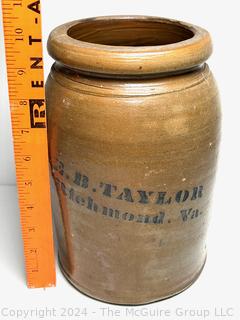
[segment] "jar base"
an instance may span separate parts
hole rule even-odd
[[[87,288],[83,288],[71,278],[71,277],[65,270],[60,260],[59,254],[58,257],[58,263],[61,271],[64,276],[69,283],[77,290],[84,295],[97,301],[98,301],[115,305],[132,306],[138,306],[145,305],[157,302],[168,299],[177,295],[181,293],[186,290],[194,284],[201,274],[203,270],[206,263],[207,256],[206,256],[202,265],[200,269],[188,283],[182,288],[181,289],[166,296],[150,299],[146,299],[146,301],[133,302],[127,303],[122,303],[116,300],[115,302],[113,299],[110,301],[106,299],[102,299],[98,297],[93,294],[91,294]]]

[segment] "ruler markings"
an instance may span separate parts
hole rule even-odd
[[[10,104],[17,180],[21,223],[28,288],[55,286],[55,268],[53,244],[49,174],[48,169],[48,152],[46,136],[46,117],[44,88],[38,84],[44,80],[43,71],[31,62],[31,58],[42,57],[41,14],[39,1],[29,0],[20,0],[16,1],[2,0],[3,23],[4,29]]]

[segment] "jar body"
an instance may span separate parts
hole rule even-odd
[[[207,65],[198,68],[194,71],[183,74],[146,79],[110,79],[96,78],[72,71],[56,63],[52,69],[46,86],[48,119],[48,130],[50,161],[54,184],[53,191],[54,211],[59,247],[59,259],[62,270],[73,285],[86,294],[95,298],[116,304],[142,304],[166,298],[182,291],[195,281],[202,269],[206,258],[206,246],[205,241],[209,217],[209,205],[215,173],[220,129],[220,115],[218,93],[215,82]]]

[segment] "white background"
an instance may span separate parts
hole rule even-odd
[[[160,309],[171,312],[169,316],[138,316],[139,308],[133,308],[136,312],[135,316],[125,316],[126,308],[106,304],[90,299],[79,293],[69,285],[58,270],[57,277],[57,287],[49,289],[27,289],[25,283],[24,269],[17,197],[15,182],[15,173],[8,99],[2,28],[2,21],[0,21],[0,160],[1,165],[0,176],[0,306],[0,319],[17,319],[17,313],[11,317],[10,310],[24,309],[26,311],[36,308],[56,308],[57,317],[51,316],[49,312],[47,319],[66,319],[59,315],[62,307],[87,308],[88,316],[81,315],[83,319],[203,319],[203,317],[190,315],[184,316],[176,315],[176,308],[191,309],[200,312],[205,309],[206,319],[240,319],[240,303],[239,298],[240,274],[240,212],[239,208],[240,192],[240,142],[240,109],[239,102],[240,82],[239,77],[240,67],[240,47],[239,34],[240,30],[238,0],[221,1],[217,0],[206,1],[178,0],[168,0],[164,1],[156,0],[89,0],[85,1],[69,0],[54,0],[46,1],[42,0],[43,34],[44,44],[45,76],[47,75],[52,62],[46,51],[46,43],[49,32],[56,26],[65,22],[85,17],[113,14],[134,14],[155,15],[183,20],[202,26],[209,30],[214,42],[214,54],[209,60],[209,64],[216,77],[221,95],[223,113],[221,150],[212,208],[212,217],[209,231],[208,244],[208,259],[204,270],[198,281],[184,293],[165,301],[146,306],[147,311]],[[234,316],[230,317],[215,316],[215,306],[218,315],[230,308],[234,308]],[[108,308],[115,311],[120,310],[120,315],[113,316],[103,315],[102,308]],[[25,319],[40,319],[34,313]],[[79,319],[79,317],[69,317],[67,319]],[[18,318],[24,319],[24,315]]]

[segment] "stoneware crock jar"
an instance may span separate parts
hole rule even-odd
[[[48,132],[51,169],[54,183],[53,197],[55,220],[59,245],[59,262],[64,275],[80,291],[92,297],[112,303],[134,305],[152,302],[177,294],[191,285],[198,277],[204,265],[206,257],[206,247],[205,243],[209,217],[209,207],[216,167],[220,126],[220,111],[218,91],[212,74],[205,62],[213,51],[209,32],[201,28],[187,23],[155,17],[135,16],[109,16],[75,21],[57,27],[50,35],[48,43],[49,54],[56,60],[47,81]]]

